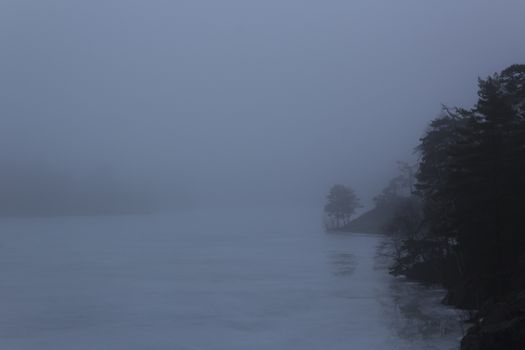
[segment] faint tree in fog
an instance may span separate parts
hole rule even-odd
[[[328,202],[324,207],[325,212],[334,222],[331,228],[338,229],[349,222],[350,217],[354,214],[355,210],[360,206],[359,201],[353,190],[349,187],[340,184],[332,186],[327,197]]]
[[[400,200],[411,196],[414,190],[416,166],[407,163],[399,160],[397,163],[399,171],[399,175],[391,180],[386,188],[378,195],[373,199],[375,203],[376,207],[386,206],[390,206],[392,205],[397,206]]]

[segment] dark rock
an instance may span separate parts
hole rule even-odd
[[[474,289],[471,284],[467,282],[464,282],[459,284],[455,287],[449,290],[443,301],[444,304],[454,306],[461,309],[472,310],[478,308],[478,296],[479,290]]]
[[[513,313],[512,307],[508,304],[504,303],[495,303],[490,309],[486,311],[484,317],[480,315],[482,319],[481,323],[483,327],[487,327],[493,325],[497,325],[502,323],[511,318]]]
[[[525,350],[525,293],[522,292],[508,301],[495,303],[490,302],[486,302],[479,312],[479,319],[477,324],[470,328],[461,343],[461,350],[497,350],[501,349],[508,350]]]

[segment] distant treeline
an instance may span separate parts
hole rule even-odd
[[[74,175],[45,164],[22,164],[14,162],[3,162],[0,172],[0,216],[48,216],[71,215],[103,215],[145,213],[154,209],[154,202],[149,194],[142,193],[138,190],[122,184],[107,170],[96,169],[88,174]]]
[[[478,310],[473,316],[474,325],[462,342],[462,349],[525,349],[525,65],[512,65],[500,73],[479,80],[478,102],[470,109],[444,107],[442,115],[432,121],[417,148],[420,158],[415,173],[415,182],[410,196],[405,196],[397,206],[396,212],[384,229],[393,239],[394,263],[390,271],[423,281],[443,284],[449,291],[446,302],[462,308]]]

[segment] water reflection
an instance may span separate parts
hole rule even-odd
[[[457,349],[462,332],[461,319],[461,312],[442,304],[441,301],[445,295],[445,291],[437,286],[427,286],[401,278],[386,276],[386,291],[380,301],[391,329],[399,338],[411,343],[417,343],[421,349]],[[378,245],[376,257],[376,269],[386,271],[390,261],[389,254],[385,251],[389,248],[385,240]]]
[[[329,246],[328,255],[329,269],[334,279],[336,288],[332,294],[337,298],[346,300],[348,312],[352,315],[352,320],[346,321],[354,327],[359,323],[365,327],[357,332],[361,337],[367,334],[366,325],[372,327],[371,336],[387,338],[387,343],[380,348],[386,349],[448,350],[457,349],[462,332],[460,322],[459,312],[440,303],[446,292],[436,287],[429,287],[400,278],[396,278],[388,274],[388,268],[391,263],[388,241],[381,235],[349,234],[335,236],[329,235],[327,239]],[[386,330],[384,335],[380,329]]]
[[[389,303],[383,305],[386,311],[391,314],[393,322],[393,328],[400,337],[411,340],[416,339],[428,340],[428,339],[451,335],[458,335],[460,329],[459,312],[441,305],[440,302],[445,292],[437,288],[427,287],[423,286],[400,279],[392,279],[389,290],[390,294]]]
[[[289,212],[273,214],[259,220],[260,213],[243,213],[246,227],[238,223],[239,212],[230,214],[189,213],[184,215],[116,218],[79,218],[4,222],[0,262],[0,308],[4,314],[0,326],[0,349],[87,350],[105,348],[133,350],[146,349],[282,350],[355,349],[394,350],[453,349],[459,344],[450,310],[439,304],[440,292],[392,278],[380,256],[381,235],[324,235],[315,228],[315,222],[302,222],[312,214],[300,212],[292,218]]]
[[[357,259],[353,254],[349,253],[333,252],[331,256],[331,262],[334,268],[334,274],[337,276],[348,276],[354,273],[357,265]]]

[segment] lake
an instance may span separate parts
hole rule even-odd
[[[320,212],[317,208],[223,209],[217,210],[188,211],[140,216],[39,218],[0,218],[0,349],[24,349],[74,350],[131,349],[229,350],[264,349],[280,350],[397,349],[457,349],[462,332],[459,312],[439,304],[444,292],[437,288],[430,288],[389,276],[387,272],[387,259],[381,254],[384,237],[370,234],[326,234],[322,229]]]

